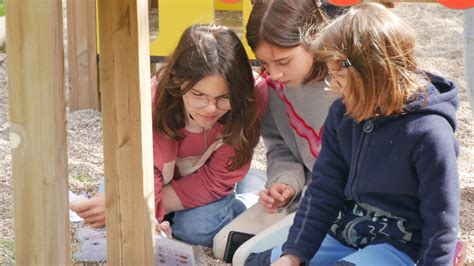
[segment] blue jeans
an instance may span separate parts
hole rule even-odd
[[[309,265],[351,265],[347,263],[351,263],[358,265],[415,265],[412,259],[406,254],[389,244],[382,244],[370,245],[358,250],[344,245],[334,238],[328,235],[327,235],[320,248],[311,260]],[[273,262],[281,256],[281,247],[277,247],[271,250],[271,262]]]
[[[237,184],[236,192],[238,193],[236,197],[234,193],[210,204],[188,210],[178,211],[174,213],[172,229],[174,237],[188,243],[211,247],[213,243],[214,236],[226,225],[248,208],[258,202],[258,192],[264,189],[264,185],[266,180],[266,175],[262,172],[251,168],[242,181]]]

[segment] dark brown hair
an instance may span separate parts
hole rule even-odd
[[[292,48],[302,45],[304,48],[309,49],[319,33],[328,23],[328,18],[322,10],[318,7],[317,0],[255,0],[253,6],[246,28],[246,37],[249,45],[253,51],[263,42],[282,48]],[[310,74],[305,78],[304,83],[310,82],[314,80],[322,80],[326,74],[326,67],[315,61]]]
[[[334,61],[341,63],[348,58],[352,66],[347,68],[347,83],[344,89],[344,101],[349,115],[359,122],[377,115],[389,116],[401,114],[407,101],[416,97],[423,92],[427,82],[427,77],[418,70],[414,54],[415,44],[413,30],[396,15],[382,5],[373,3],[365,3],[353,7],[345,14],[337,18],[328,26],[324,30],[321,36],[315,44],[315,58],[323,62]]]
[[[240,168],[251,160],[254,148],[258,143],[260,132],[260,123],[258,119],[253,74],[244,48],[237,35],[227,27],[215,25],[193,25],[185,30],[176,48],[169,61],[156,75],[158,82],[154,103],[153,120],[153,128],[163,135],[175,140],[181,140],[184,136],[178,131],[185,126],[186,116],[182,96],[203,78],[212,75],[223,75],[229,89],[231,109],[217,122],[224,125],[222,141],[234,148],[234,153],[230,163],[227,168],[232,171]]]

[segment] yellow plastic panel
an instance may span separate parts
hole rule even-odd
[[[150,44],[150,56],[169,56],[175,48],[183,31],[190,25],[198,23],[210,23],[214,21],[214,0],[159,0],[159,30],[157,39]]]
[[[243,5],[242,2],[246,0],[237,0],[239,1],[233,0],[215,0],[215,10],[242,10]]]

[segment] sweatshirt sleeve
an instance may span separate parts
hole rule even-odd
[[[182,205],[187,209],[202,206],[213,202],[233,192],[236,184],[246,175],[250,167],[250,162],[235,171],[230,171],[226,168],[229,163],[234,151],[232,147],[226,144],[224,144],[216,150],[205,164],[192,174],[178,179],[174,179],[169,183],[181,201]]]
[[[267,162],[267,175],[268,177],[266,187],[268,188],[275,183],[283,183],[289,185],[295,189],[295,197],[302,190],[306,182],[306,176],[303,163],[296,158],[283,138],[276,125],[273,116],[271,108],[268,108],[263,120],[261,132],[264,144],[267,150],[266,156]]]
[[[313,169],[313,179],[306,191],[289,232],[288,238],[282,248],[284,254],[291,254],[297,256],[304,262],[308,262],[314,255],[319,248],[330,227],[337,217],[339,211],[343,208],[345,200],[344,189],[347,179],[349,168],[342,154],[340,147],[335,123],[343,117],[345,109],[340,108],[335,112],[334,103],[330,110],[323,128],[322,141],[322,148]],[[338,104],[343,105],[339,100]]]
[[[153,129],[153,150],[154,172],[154,187],[155,209],[155,216],[160,223],[163,219],[165,214],[162,199],[162,194],[163,186],[168,184],[174,176],[175,163],[178,155],[178,141],[173,140],[163,136]],[[158,82],[155,75],[151,80],[152,108],[154,112],[155,104],[155,98]]]
[[[164,185],[169,183],[169,180],[173,179],[174,173],[174,167],[178,151],[178,143],[170,139],[164,137],[155,131],[153,131],[153,138],[154,182],[155,210],[155,214],[156,218],[160,221],[164,218],[164,210],[162,200],[162,190]]]
[[[154,186],[155,206],[155,216],[157,220],[161,222],[163,220],[164,216],[164,209],[162,201],[162,197],[163,179],[160,171],[155,167],[154,168]]]
[[[420,260],[416,265],[445,265],[452,264],[456,242],[459,223],[460,195],[460,187],[457,166],[457,156],[459,148],[454,136],[452,128],[444,118],[437,117],[436,121],[432,120],[426,123],[436,127],[428,129],[425,134],[416,146],[414,154],[414,163],[419,176],[419,186],[420,208],[421,215],[424,223],[422,229],[422,241],[420,253]]]

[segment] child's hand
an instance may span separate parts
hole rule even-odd
[[[70,204],[70,209],[75,212],[82,218],[84,219],[86,223],[95,228],[99,228],[105,225],[105,194],[99,194],[94,197],[90,199],[82,200],[75,202],[75,201]]]
[[[288,255],[284,255],[277,260],[273,263],[270,265],[279,266],[291,266],[295,265],[296,266],[300,265],[301,262],[299,258],[293,255],[292,255],[286,254]]]
[[[172,239],[172,232],[170,224],[168,221],[164,221],[161,223],[156,222],[155,227],[156,234],[161,235],[165,234],[167,238]]]
[[[261,191],[259,195],[260,197],[259,202],[265,209],[269,213],[273,213],[277,212],[277,209],[287,204],[295,194],[295,189],[287,184],[279,183],[273,183],[269,189]]]

